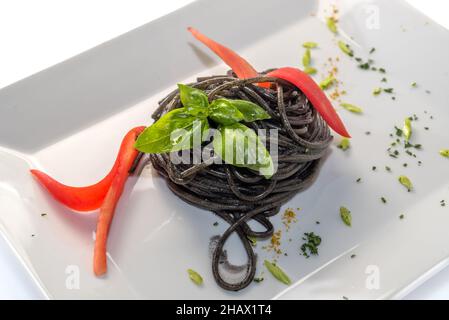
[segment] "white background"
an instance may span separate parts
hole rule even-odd
[[[0,88],[8,85],[80,53],[112,38],[157,18],[191,2],[193,0],[166,0],[162,1],[136,0],[31,0],[0,0]],[[43,298],[40,293],[16,258],[6,242],[0,236],[0,299],[24,299]],[[445,269],[406,297],[412,299],[449,299],[449,269]],[[448,16],[449,2],[438,0],[406,0],[411,4],[442,25],[449,29],[449,21]]]

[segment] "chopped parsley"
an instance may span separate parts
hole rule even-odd
[[[312,255],[318,255],[318,247],[321,243],[322,240],[320,236],[319,236],[313,233],[315,232],[312,232],[308,233],[304,233],[304,237],[301,239],[305,241],[306,242],[301,245],[300,249],[302,253],[302,255],[308,258]]]
[[[449,158],[449,149],[441,149],[439,152],[441,156],[448,158]]]
[[[351,227],[352,223],[352,218],[351,211],[345,207],[343,206],[341,206],[340,209],[340,216],[342,220],[347,226]]]
[[[381,197],[381,200],[384,204],[388,202],[387,201],[385,197]]]
[[[343,103],[340,104],[343,108],[353,113],[357,113],[358,114],[363,113],[363,109],[355,105],[348,103],[343,102]]]
[[[338,41],[338,45],[342,52],[351,57],[353,57],[354,56],[353,51],[348,44],[347,44],[342,41]]]
[[[304,42],[302,46],[307,49],[312,49],[317,47],[319,45],[315,42]]]
[[[400,177],[399,175],[398,181],[407,189],[409,193],[413,188],[412,182],[410,180],[407,176],[402,175]]]
[[[350,148],[350,140],[347,138],[343,138],[340,142],[338,146],[337,147],[342,150],[345,151]]]

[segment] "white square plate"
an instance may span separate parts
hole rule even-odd
[[[449,161],[438,154],[439,149],[449,148],[448,121],[449,33],[401,1],[337,1],[340,12],[340,38],[351,44],[358,56],[374,58],[376,64],[387,69],[388,86],[395,88],[396,102],[387,93],[374,98],[372,89],[381,85],[382,74],[358,69],[355,63],[339,51],[336,41],[323,22],[324,10],[330,11],[329,1],[292,1],[204,1],[200,0],[173,13],[8,87],[0,91],[0,228],[47,297],[68,299],[81,298],[240,298],[245,299],[294,298],[398,298],[447,263],[449,255],[449,206],[440,207],[440,199],[449,202]],[[208,250],[209,238],[226,230],[225,222],[213,228],[216,216],[183,203],[167,189],[163,180],[147,168],[139,179],[129,181],[117,211],[109,238],[109,270],[106,279],[96,279],[92,272],[93,233],[96,221],[96,214],[81,215],[73,213],[52,200],[32,178],[28,169],[36,167],[69,185],[86,185],[101,178],[113,162],[121,137],[132,126],[150,123],[150,116],[158,101],[179,82],[187,82],[198,76],[225,72],[227,68],[185,31],[190,24],[242,54],[260,70],[280,66],[299,66],[302,54],[300,44],[306,41],[317,41],[320,48],[313,51],[314,65],[324,74],[326,58],[339,56],[339,77],[348,93],[344,100],[363,106],[364,115],[355,115],[338,109],[353,137],[351,149],[345,153],[333,147],[314,185],[298,195],[284,207],[301,208],[297,222],[283,238],[282,249],[289,256],[281,256],[279,263],[295,283],[288,288],[265,273],[265,280],[240,292],[225,292],[213,281]],[[414,113],[420,118],[413,125],[413,141],[424,145],[416,160],[403,154],[399,159],[390,158],[386,151],[394,125],[401,125],[404,118]],[[306,259],[298,254],[302,234],[311,230],[323,237],[319,256]],[[338,209],[343,204],[352,210],[354,227],[348,228],[340,220]],[[187,268],[196,269],[206,279],[203,287],[196,287],[187,277]],[[415,190],[408,194],[396,180],[400,174],[406,174],[414,182]],[[259,256],[258,274],[263,271],[262,260],[273,257],[259,243],[256,250]],[[79,288],[71,282],[73,273],[79,273]],[[278,216],[273,219],[276,229],[284,228]],[[237,241],[231,241],[229,249],[239,250]],[[383,170],[386,164],[392,168],[392,174]],[[379,200],[382,196],[389,200],[385,205]],[[371,47],[378,49],[369,55]],[[360,176],[363,183],[354,182]],[[417,89],[410,85],[416,80]]]

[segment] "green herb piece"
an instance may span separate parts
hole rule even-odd
[[[441,156],[448,158],[449,158],[449,149],[441,149],[439,152]]]
[[[197,285],[201,285],[203,283],[203,279],[200,274],[195,271],[191,269],[188,269],[187,271],[190,279]]]
[[[379,70],[378,68],[379,72],[385,74],[386,72],[387,71],[383,68],[379,68]]]
[[[363,113],[363,109],[355,105],[347,103],[341,103],[340,105],[345,109],[353,113],[359,113],[357,114]]]
[[[329,17],[326,19],[326,23],[328,28],[332,33],[336,34],[338,33],[337,22],[335,18],[333,17]]]
[[[252,102],[244,100],[240,100],[236,99],[237,100],[226,99],[230,104],[236,108],[242,113],[244,122],[251,122],[255,121],[260,120],[270,119],[271,117],[263,108],[256,104]],[[210,105],[212,106],[216,100]]]
[[[209,110],[209,117],[214,121],[219,124],[228,125],[236,123],[241,121],[250,122],[258,120],[270,119],[270,115],[261,107],[251,102],[244,100],[216,99],[210,105]]]
[[[253,280],[254,282],[259,283],[265,280],[264,279],[263,277],[255,277]]]
[[[336,80],[334,76],[332,75],[330,75],[319,84],[320,88],[324,90],[329,88],[334,82]]]
[[[48,215],[45,213],[41,213],[41,217],[44,217]]]
[[[373,90],[373,95],[377,96],[378,95],[382,92],[382,89],[378,87]]]
[[[377,167],[376,166],[372,166],[372,171],[376,171],[377,169]]]
[[[287,285],[291,285],[291,281],[287,274],[278,266],[274,263],[267,261],[269,260],[264,260],[264,264],[265,266],[276,279],[283,283]]]
[[[357,178],[356,182],[359,183],[360,183],[362,179],[361,178]]]
[[[207,117],[208,113],[208,108],[209,104],[207,95],[202,91],[198,89],[182,84],[178,84],[180,95],[180,99],[182,104],[187,112],[188,113],[194,116],[203,117]]]
[[[303,240],[306,241],[300,248],[303,255],[307,258],[309,258],[311,254],[312,255],[318,255],[318,247],[321,243],[322,240],[320,236],[316,235],[312,232],[308,233],[304,233],[304,235]]]
[[[376,50],[377,49],[373,47],[374,48],[370,48],[372,49],[368,52],[371,54],[375,52]]]
[[[342,150],[345,151],[350,148],[350,140],[347,138],[343,138],[340,142],[337,147]]]
[[[358,65],[360,66],[357,66],[361,69],[366,70],[370,69],[370,64],[367,62],[363,63]]]
[[[388,202],[387,201],[385,197],[381,197],[381,200],[384,204]]]
[[[351,227],[352,223],[352,216],[350,210],[343,206],[341,206],[340,209],[340,215],[342,220],[347,226]]]
[[[193,144],[192,139],[193,137],[198,136],[203,138],[206,137],[209,129],[209,125],[206,118],[198,118],[194,116],[184,108],[179,108],[171,111],[164,115],[156,122],[152,125],[146,128],[139,136],[135,144],[135,148],[141,152],[150,153],[163,153],[189,149],[191,149]]]
[[[250,242],[252,246],[256,246],[257,244],[257,238],[251,236],[247,236],[247,238]]]
[[[312,75],[317,73],[317,69],[313,67],[308,66],[310,67],[305,67],[303,71],[307,74]]]
[[[215,227],[216,227],[220,224],[218,222],[214,222],[213,225]]]
[[[349,257],[352,259],[354,259],[356,256],[356,254],[353,254]]]
[[[399,217],[401,220],[404,219],[405,215],[403,214],[402,213]]]
[[[389,166],[385,166],[386,171],[391,172],[391,168]]]
[[[393,93],[394,89],[392,88],[384,88],[383,91],[390,94]]]
[[[304,42],[302,46],[307,49],[312,49],[317,47],[319,45],[315,42]]]
[[[412,82],[411,85],[411,87],[416,88],[417,87],[417,83],[416,82]]]
[[[403,186],[407,188],[408,192],[410,192],[413,188],[412,182],[411,182],[409,178],[403,175],[399,176],[398,180]]]
[[[342,52],[351,57],[353,57],[354,56],[353,51],[348,44],[347,44],[342,41],[338,41],[338,45]]]
[[[387,82],[387,78],[383,77],[381,80],[381,82]]]
[[[446,205],[445,200],[441,200],[440,202],[440,206],[443,207],[447,206]]]
[[[228,126],[220,125],[215,132],[213,141],[214,151],[227,163],[235,166],[248,168],[257,171],[268,179],[274,174],[274,167],[272,159],[269,153],[256,133],[251,129],[240,123],[236,123]]]
[[[407,142],[409,140],[412,134],[411,122],[410,118],[406,118],[404,121],[404,125],[402,130],[405,138]]]
[[[229,125],[242,121],[244,118],[243,114],[234,106],[232,105],[231,100],[225,99],[216,99],[210,104],[209,111],[209,118],[218,124]]]
[[[305,53],[304,54],[302,59],[302,63],[304,67],[309,67],[311,62],[311,53],[310,49],[306,49]]]

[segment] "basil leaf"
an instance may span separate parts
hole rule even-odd
[[[230,125],[239,122],[244,119],[243,114],[230,102],[233,100],[223,99],[216,99],[210,104],[209,111],[209,117],[214,121],[219,124],[226,125]]]
[[[208,108],[209,104],[207,95],[201,90],[182,84],[178,84],[180,95],[180,99],[182,104],[186,109],[189,114],[200,117],[208,117]]]
[[[192,115],[184,108],[180,108],[170,111],[153,124],[145,129],[139,136],[135,144],[135,148],[141,152],[150,153],[163,153],[176,151],[193,148],[192,138],[201,134],[201,138],[206,137],[209,127],[206,117],[200,119]]]
[[[201,285],[203,283],[203,279],[200,274],[195,271],[192,269],[188,269],[187,271],[189,275],[189,278],[197,285]]]
[[[264,264],[265,266],[275,278],[285,284],[290,285],[291,283],[291,281],[287,274],[278,266],[274,263],[269,262],[268,260],[264,260]]]
[[[244,118],[243,120],[246,122],[252,122],[257,120],[261,120],[270,119],[271,117],[263,108],[256,104],[252,102],[244,100],[227,100],[242,113]]]
[[[227,163],[235,166],[248,168],[257,171],[268,179],[275,173],[272,159],[269,153],[255,132],[251,129],[240,123],[236,123],[228,126],[219,125],[219,129],[215,131],[213,143],[215,153],[219,156]]]

